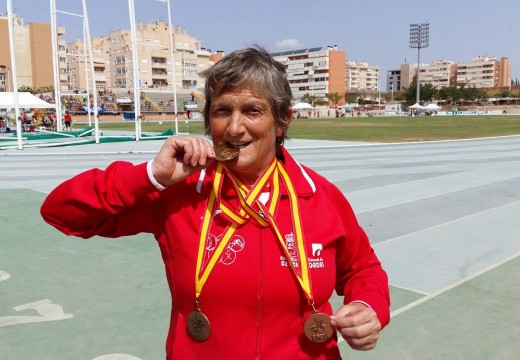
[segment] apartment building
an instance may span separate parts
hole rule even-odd
[[[94,77],[91,76],[91,69],[88,50],[83,42],[78,39],[73,42],[67,44],[66,48],[67,66],[67,91],[82,92],[87,88],[92,89],[93,84],[91,79],[95,78],[95,86],[97,90],[101,90],[111,86],[112,81],[110,62],[110,42],[108,38],[92,38],[91,41],[93,62],[94,66]]]
[[[400,91],[401,81],[401,71],[399,70],[393,69],[395,70],[391,70],[387,71],[386,88],[386,92],[391,92],[391,93]]]
[[[178,89],[202,88],[205,84],[198,74],[223,56],[223,52],[214,53],[200,46],[200,41],[189,34],[187,30],[174,26],[172,30],[174,44],[174,67],[173,65],[168,24],[162,21],[145,23],[139,22],[136,32],[140,89],[173,90],[174,74],[172,69],[175,68],[175,82]],[[25,24],[22,18],[15,17],[14,35],[16,58],[17,86],[27,86],[37,89],[44,86],[54,86],[51,26],[46,23],[33,23]],[[91,38],[95,85],[95,89],[114,88],[133,88],[132,42],[130,30],[115,30],[108,37]],[[85,43],[79,39],[68,44],[63,38],[66,30],[60,26],[57,30],[58,36],[58,60],[60,88],[62,92],[83,92],[87,86],[87,79],[92,79],[88,52],[85,52]],[[5,50],[0,52],[0,91],[12,91],[12,68],[10,59],[7,15],[0,15],[0,48]],[[94,84],[89,80],[89,89]]]
[[[400,65],[400,81],[399,92],[409,87],[411,83],[415,81],[418,67],[417,63],[414,64],[406,63]],[[420,65],[421,69],[425,68],[430,65],[421,63]],[[423,79],[420,79],[420,80],[423,85]],[[387,86],[388,88],[388,83]]]
[[[457,66],[457,79],[456,81],[459,86],[463,84],[467,86],[480,88],[493,87],[509,87],[511,83],[512,70],[512,66],[508,58],[503,57],[498,60],[494,57],[482,56],[473,58],[470,62],[460,63]]]
[[[175,82],[178,89],[200,88],[204,86],[203,80],[198,75],[201,71],[212,65],[214,56],[210,50],[200,47],[200,41],[189,34],[187,30],[176,27],[172,28],[175,52],[173,59],[176,65],[172,66],[172,56],[170,45],[168,24],[162,21],[143,23],[139,22],[136,31],[139,87],[143,90],[173,90],[174,75],[172,70],[175,69]],[[101,89],[106,87],[117,88],[133,88],[132,40],[130,31],[124,29],[111,32],[108,37],[91,39],[92,44],[96,84],[96,88]],[[80,55],[84,53],[84,44],[78,40],[68,45],[68,53],[76,55],[69,60],[69,86],[71,90],[85,89],[85,58]],[[88,68],[86,73],[91,73]]]
[[[35,89],[48,86],[54,86],[54,78],[52,54],[51,29],[50,24],[33,22],[26,25],[23,19],[13,15],[14,21],[13,31],[17,78],[16,77],[18,87],[27,86]],[[9,42],[8,19],[7,15],[0,14],[0,57],[0,88],[4,91],[13,91],[12,67]],[[66,86],[66,57],[60,56],[58,63],[60,71],[60,78],[62,86]],[[64,40],[59,38],[58,43],[60,51],[65,51],[66,44]],[[64,35],[66,30],[62,27],[57,28],[58,36]]]
[[[346,92],[357,92],[361,91],[376,92],[379,90],[379,66],[370,66],[367,62],[351,61],[346,61]]]
[[[431,64],[420,69],[420,82],[429,84],[433,85],[437,89],[445,87],[450,87],[456,86],[457,72],[457,65],[453,61],[447,60],[438,60],[440,61],[435,61]]]
[[[445,87],[452,87],[464,85],[468,87],[484,88],[503,87],[509,87],[511,82],[512,70],[511,62],[507,58],[503,57],[498,61],[495,57],[479,56],[467,62],[459,63],[455,63],[450,60],[440,60],[432,62],[432,64],[421,64],[419,80],[421,84],[431,84],[438,89]],[[416,79],[417,73],[417,64],[401,64],[399,75],[399,91],[407,88]],[[387,91],[390,91],[390,79],[396,79],[396,70],[391,70],[387,72]]]
[[[328,94],[336,92],[342,95],[345,91],[346,56],[346,52],[337,49],[337,46],[328,46],[272,53],[274,59],[285,65],[289,82],[293,95],[293,99],[300,99],[307,94],[326,101]],[[342,98],[340,105],[345,102]]]

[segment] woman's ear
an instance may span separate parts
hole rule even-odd
[[[293,112],[292,108],[289,108],[287,111],[285,118],[282,124],[279,124],[277,128],[276,135],[278,137],[284,137],[286,133],[293,116]]]

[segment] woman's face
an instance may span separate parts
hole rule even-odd
[[[224,143],[230,146],[234,146],[240,149],[238,157],[226,162],[227,168],[246,184],[253,184],[261,173],[272,161],[276,153],[276,137],[283,136],[283,129],[278,126],[273,116],[270,103],[264,96],[246,88],[239,88],[220,94],[212,100],[209,115],[210,134],[215,145]]]

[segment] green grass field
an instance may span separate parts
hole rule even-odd
[[[289,137],[303,139],[375,142],[399,142],[473,138],[497,136],[516,135],[520,134],[520,115],[509,115],[505,116],[437,116],[395,117],[371,117],[304,119],[293,120],[288,131]],[[179,133],[204,134],[203,122],[179,120],[178,125]],[[162,132],[170,128],[175,129],[174,121],[165,121],[161,124],[157,121],[147,121],[142,123],[142,132]],[[106,122],[100,121],[100,128],[108,130],[134,130],[134,122]],[[77,128],[83,125],[77,123]]]

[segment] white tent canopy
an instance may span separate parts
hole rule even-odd
[[[292,106],[292,109],[295,111],[301,110],[305,110],[316,109],[312,105],[304,102],[299,102]]]
[[[440,106],[437,105],[432,103],[433,104],[429,104],[424,107],[424,109],[429,110],[436,110],[440,109]]]
[[[18,92],[18,108],[55,108],[55,104],[51,104],[28,92]],[[2,92],[0,95],[0,108],[15,108],[15,101],[13,92]]]
[[[416,109],[424,109],[426,108],[417,103],[416,103],[413,105],[409,106],[409,108]]]

